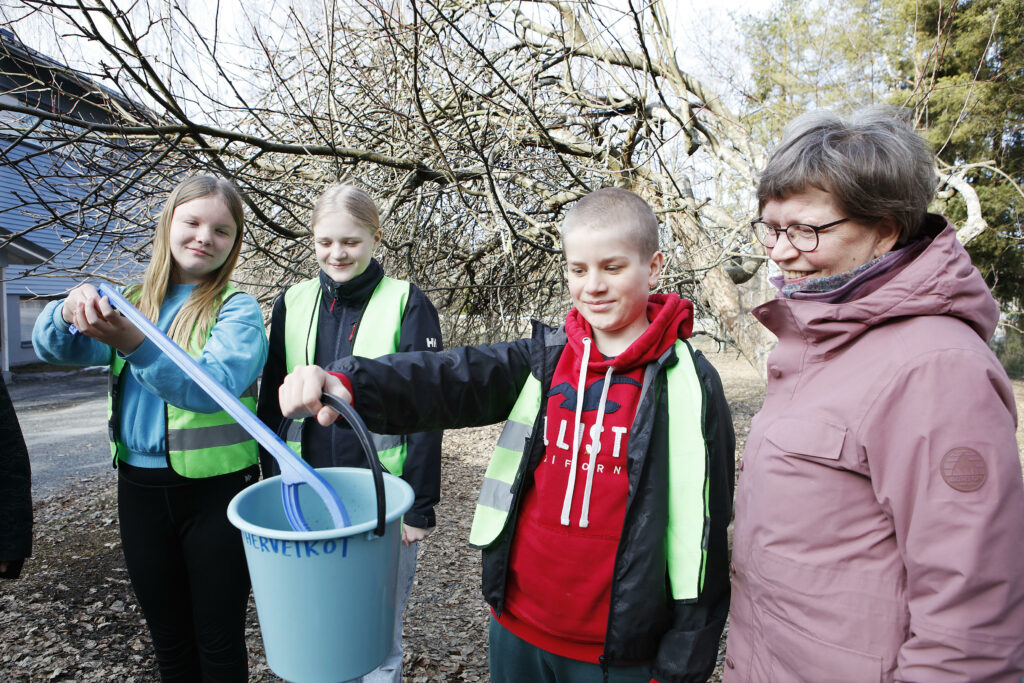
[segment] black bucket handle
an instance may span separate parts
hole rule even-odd
[[[375,489],[377,513],[377,524],[373,534],[379,537],[384,536],[386,521],[386,503],[385,486],[383,478],[383,470],[369,431],[358,414],[349,404],[338,397],[328,393],[323,393],[320,400],[322,404],[331,408],[341,414],[353,429],[361,445],[372,473]],[[281,423],[277,433],[283,437],[292,421],[286,417]],[[341,427],[340,423],[335,422],[336,426]]]

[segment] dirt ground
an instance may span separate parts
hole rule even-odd
[[[2,681],[122,681],[127,683],[157,680],[150,641],[127,577],[119,544],[114,475],[106,473],[83,480],[69,489],[36,502],[34,552],[18,581],[0,583],[0,670]],[[422,546],[418,571],[405,625],[406,642],[405,675],[408,681],[486,681],[487,612],[479,593],[479,553],[468,548],[469,521],[489,452],[498,434],[497,427],[450,432],[446,437],[443,471],[443,501],[437,508],[439,528]],[[247,632],[251,681],[280,681],[266,666],[253,603],[251,599]]]
[[[114,475],[104,472],[36,503],[34,556],[26,565],[21,580],[0,582],[0,670],[4,681],[151,681],[157,678],[148,636],[126,575],[119,546]],[[443,466],[443,498],[437,509],[438,529],[421,547],[419,567],[405,623],[405,679],[417,683],[440,681],[487,681],[487,609],[479,595],[479,554],[466,545],[473,507],[490,451],[500,430],[494,427],[446,432]],[[763,400],[763,384],[750,366],[733,353],[709,354],[723,378],[736,426],[739,455],[746,441],[750,420]],[[280,681],[266,666],[254,609],[251,602],[247,633],[251,681]],[[1024,381],[1015,383],[1018,406],[1024,405]]]

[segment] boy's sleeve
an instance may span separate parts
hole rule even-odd
[[[402,477],[412,488],[415,495],[413,505],[404,517],[404,523],[417,528],[429,528],[435,526],[434,506],[440,501],[442,431],[437,431],[409,433],[406,441],[408,450]],[[440,351],[442,347],[440,324],[436,308],[418,287],[411,285],[409,298],[403,318],[398,351]]]
[[[375,359],[348,357],[329,364],[326,370],[344,375],[352,388],[353,404],[370,430],[385,434],[399,434],[442,429],[472,427],[495,423],[506,420],[530,372],[530,339],[518,341],[471,347],[459,347],[435,353],[429,351],[397,353]]]
[[[267,360],[263,368],[257,407],[257,417],[272,431],[276,433],[283,418],[280,410],[278,392],[286,374],[285,339],[285,304],[283,294],[276,301],[272,311]],[[279,471],[276,466],[276,460],[260,445],[259,454],[261,470],[264,478],[276,475]]]
[[[110,346],[82,334],[71,334],[69,324],[63,320],[62,311],[64,300],[49,302],[37,319],[33,329],[32,341],[35,352],[45,362],[59,364],[63,363],[86,366],[93,365],[106,365],[110,363],[112,350]]]
[[[255,381],[267,358],[267,341],[264,329],[262,313],[256,300],[249,295],[240,293],[229,298],[222,307],[209,337],[197,362],[209,374],[235,396],[241,396]],[[168,403],[193,412],[212,413],[222,409],[213,399],[150,340],[146,339],[136,350],[125,356],[130,370],[137,381],[146,389]]]
[[[728,526],[731,520],[735,470],[735,437],[731,415],[718,372],[702,354],[697,354],[697,366],[705,391],[706,400],[704,426],[708,452],[710,530],[704,587],[695,604],[678,603],[674,612],[672,628],[662,637],[652,671],[653,679],[661,683],[702,683],[710,677],[716,664],[720,639],[728,613],[730,598],[730,581],[728,551]]]

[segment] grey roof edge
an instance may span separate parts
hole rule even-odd
[[[52,58],[29,47],[20,41],[14,33],[6,28],[0,28],[0,46],[14,59],[31,64],[71,83],[86,92],[91,91],[115,101],[123,108],[153,123],[160,119],[154,112],[144,105],[131,99],[119,92],[94,80],[72,68]]]
[[[0,228],[0,250],[4,251],[9,263],[20,265],[28,265],[43,264],[55,257],[54,253],[24,237],[14,235],[4,228]]]

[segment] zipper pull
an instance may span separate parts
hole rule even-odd
[[[352,342],[356,331],[357,323],[353,323],[353,325],[349,336],[348,339],[349,342]]]

